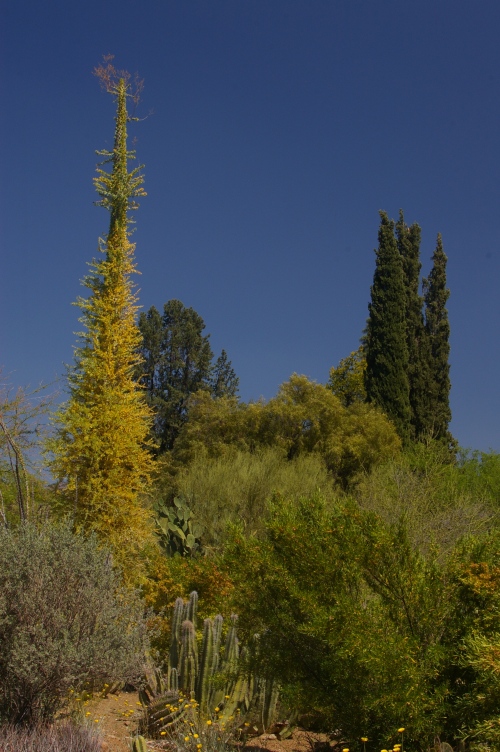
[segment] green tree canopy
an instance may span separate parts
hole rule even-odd
[[[205,324],[201,316],[192,308],[185,307],[181,301],[173,299],[164,304],[163,317],[154,306],[146,313],[140,313],[139,326],[143,339],[139,349],[142,361],[136,373],[140,383],[145,386],[148,400],[154,412],[153,434],[159,453],[171,450],[187,417],[188,398],[199,390],[208,390],[217,397],[225,395],[233,396],[237,393],[238,379],[224,350],[213,366],[213,354],[210,343],[210,335],[204,334]]]
[[[366,391],[364,383],[366,366],[366,360],[363,347],[362,345],[357,350],[353,352],[348,356],[340,361],[338,366],[330,369],[329,379],[327,385],[334,395],[338,397],[344,406],[348,407],[356,402],[366,402]]]
[[[398,452],[400,443],[395,429],[383,414],[373,406],[357,403],[345,408],[337,397],[325,386],[312,381],[305,376],[293,374],[289,380],[280,386],[278,394],[268,402],[242,403],[231,397],[214,398],[207,392],[201,391],[191,396],[188,420],[184,425],[173,454],[181,461],[187,463],[200,454],[215,457],[226,454],[234,449],[253,452],[259,447],[276,447],[290,460],[313,451],[321,456],[327,468],[338,480],[347,481],[358,471]]]

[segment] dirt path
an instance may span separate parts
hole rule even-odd
[[[141,706],[136,692],[119,692],[98,700],[89,704],[90,719],[94,722],[98,722],[104,741],[103,749],[107,752],[131,752],[131,738],[137,734],[137,725],[140,714]]]
[[[137,733],[138,720],[141,714],[141,706],[136,692],[119,692],[97,700],[89,704],[89,720],[98,723],[104,739],[103,752],[131,752],[131,740]],[[328,736],[304,731],[297,728],[289,739],[281,741],[273,734],[265,734],[248,741],[245,748],[247,752],[335,752],[335,743],[330,742]],[[152,751],[162,748],[161,743],[148,740],[148,749]]]

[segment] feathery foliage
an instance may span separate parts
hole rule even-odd
[[[136,95],[128,74],[116,71],[109,61],[107,66],[100,66],[95,72],[108,92],[116,98],[117,108],[114,150],[98,152],[111,167],[110,173],[100,167],[94,182],[101,200],[97,203],[110,211],[110,226],[106,241],[99,244],[104,258],[92,261],[90,274],[82,282],[90,291],[90,297],[77,300],[85,328],[75,353],[75,365],[69,372],[69,398],[56,417],[57,435],[50,447],[53,453],[52,468],[56,477],[65,482],[66,509],[73,513],[77,528],[95,531],[112,546],[119,560],[124,561],[149,535],[149,523],[139,498],[149,482],[151,459],[145,443],[150,423],[150,412],[133,376],[139,361],[140,334],[135,322],[137,299],[130,276],[136,271],[133,257],[135,246],[130,240],[128,211],[138,207],[135,199],[145,195],[141,167],[128,172],[128,161],[136,156],[127,149],[128,98]]]

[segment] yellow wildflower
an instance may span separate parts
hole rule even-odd
[[[193,737],[196,739],[200,737],[199,736],[196,732],[194,735],[193,733]]]
[[[205,723],[209,726],[212,725],[212,721],[210,720],[209,720]]]
[[[405,729],[406,728],[402,727],[398,729],[399,734],[400,733],[403,733]]]
[[[187,737],[184,737],[184,741],[188,742],[189,740],[189,736],[185,736]]]
[[[367,742],[368,740],[368,738],[366,737],[361,737],[361,741],[363,742]]]

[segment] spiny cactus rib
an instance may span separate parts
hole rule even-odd
[[[209,710],[209,701],[210,697],[211,681],[213,677],[214,647],[214,626],[211,619],[205,619],[204,623],[202,645],[201,657],[196,688],[196,699],[200,706],[200,710],[202,714],[208,714]]]
[[[137,736],[133,741],[133,743],[132,748],[133,752],[147,752],[147,746],[146,741],[143,736]]]
[[[180,668],[179,675],[179,680],[181,689],[189,694],[195,690],[196,680],[198,672],[198,665],[197,646],[195,630],[191,621],[185,620],[182,625],[181,647],[179,664]]]
[[[198,598],[198,592],[194,591],[190,593],[189,600],[187,606],[187,618],[193,625],[195,632],[197,628],[197,620]]]
[[[176,599],[173,612],[171,632],[171,642],[169,658],[169,666],[172,668],[178,668],[179,660],[181,635],[184,607],[184,600],[180,597]]]
[[[162,731],[169,729],[174,729],[180,722],[185,723],[186,710],[182,703],[178,692],[168,692],[162,696],[155,698],[148,706],[144,717],[141,723],[141,730],[153,737],[160,735]],[[172,703],[175,703],[176,707],[172,707]]]
[[[277,703],[279,695],[279,686],[275,679],[265,679],[263,683],[262,712],[262,721],[263,729],[266,730],[273,723],[275,716]]]
[[[176,668],[172,668],[169,672],[168,679],[168,689],[171,691],[178,692],[179,686],[178,676],[178,672]]]

